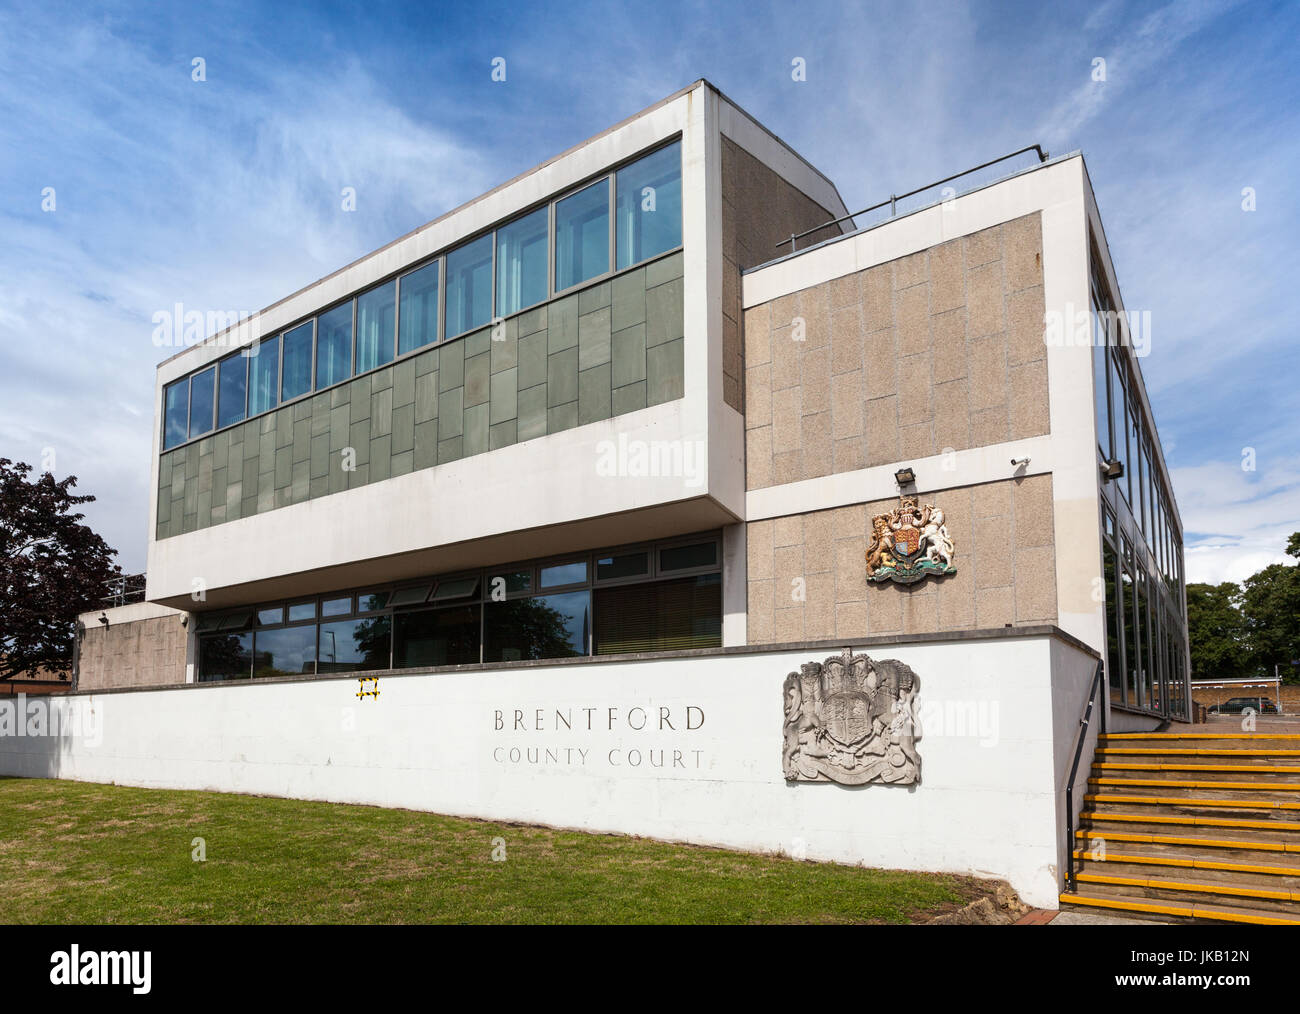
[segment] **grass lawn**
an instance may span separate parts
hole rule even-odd
[[[454,818],[421,812],[207,792],[152,790],[54,780],[0,778],[0,923],[804,923],[919,923],[992,891],[991,885],[969,878],[845,867],[629,838]],[[492,838],[505,838],[506,861],[492,861]],[[193,838],[206,839],[206,862],[192,860]]]

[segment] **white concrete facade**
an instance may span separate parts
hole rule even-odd
[[[64,733],[40,735],[14,736],[15,710],[0,707],[0,774],[60,778],[146,787],[210,790],[401,807],[451,814],[645,836],[876,867],[952,872],[1007,879],[1031,906],[1056,907],[1062,854],[1063,777],[1069,763],[1073,730],[1096,660],[1072,642],[1039,628],[998,636],[858,647],[858,653],[905,661],[919,676],[921,783],[915,787],[785,783],[782,771],[783,678],[801,664],[839,654],[840,646],[735,652],[407,674],[379,679],[380,698],[358,702],[353,679],[223,684],[58,697],[49,701]]]

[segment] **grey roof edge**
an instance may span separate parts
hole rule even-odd
[[[63,696],[88,696],[112,694],[189,690],[376,678],[390,679],[437,675],[473,674],[561,666],[606,665],[643,661],[661,661],[774,653],[842,651],[846,647],[869,648],[1045,638],[1059,641],[1100,662],[1100,654],[1080,639],[1051,623],[1022,626],[816,640],[781,643],[766,643],[729,647],[634,653],[398,669],[372,670],[310,676],[286,676],[255,679],[79,690]]]

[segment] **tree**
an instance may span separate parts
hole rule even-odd
[[[66,677],[72,662],[76,616],[101,604],[105,582],[123,572],[111,559],[118,554],[83,522],[84,516],[73,509],[96,498],[72,493],[76,476],[57,481],[48,472],[29,482],[32,465],[0,457],[0,680],[44,669]]]
[[[1289,663],[1300,658],[1300,566],[1273,563],[1245,580],[1242,592],[1242,607],[1251,650],[1251,659],[1256,673],[1272,675],[1276,665],[1283,676],[1296,677],[1298,671]],[[1300,533],[1294,533],[1287,542],[1287,555],[1300,559]]]
[[[1250,675],[1253,669],[1246,620],[1240,608],[1241,589],[1236,583],[1226,582],[1217,585],[1194,583],[1186,585],[1186,595],[1190,653],[1193,679],[1230,679]]]

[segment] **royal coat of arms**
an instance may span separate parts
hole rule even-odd
[[[846,647],[841,656],[833,656],[820,663],[811,661],[788,675],[783,685],[785,705],[783,767],[787,781],[831,781],[852,786],[876,781],[895,784],[919,783],[921,760],[915,746],[916,735],[914,702],[919,682],[911,668],[896,660],[873,660]]]
[[[875,515],[872,520],[872,532],[866,556],[868,579],[878,582],[890,580],[906,584],[914,583],[927,576],[954,573],[956,569],[953,563],[954,546],[946,528],[946,518],[942,509],[930,505],[920,506],[914,497],[903,497],[898,508],[886,514]]]

